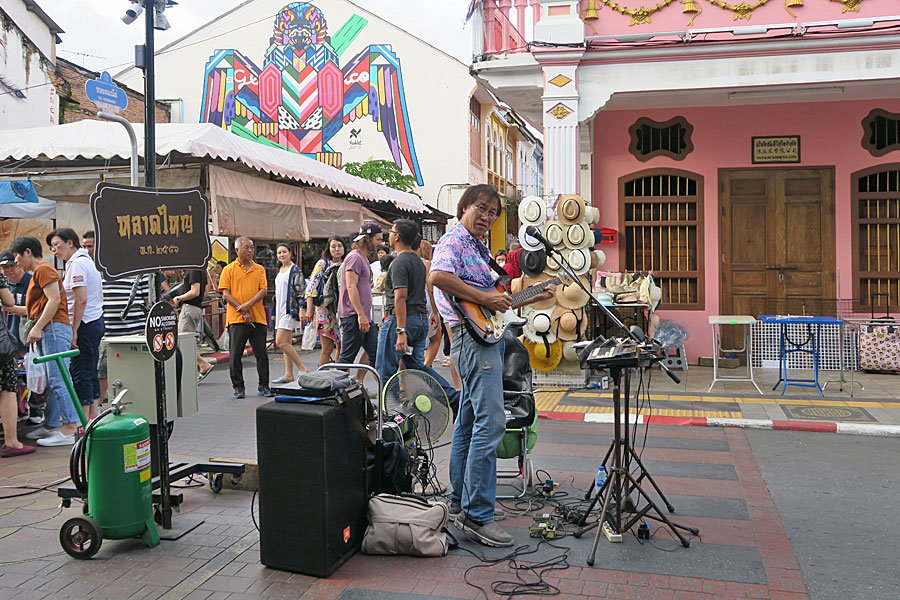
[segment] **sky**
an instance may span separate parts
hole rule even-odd
[[[64,43],[57,45],[58,56],[96,71],[108,70],[113,75],[134,62],[134,45],[143,43],[144,36],[143,17],[128,26],[119,19],[129,6],[129,0],[38,0],[38,4],[66,32],[60,35]],[[469,65],[471,56],[471,35],[462,25],[469,0],[353,0],[354,3],[437,47]],[[156,31],[155,44],[158,49],[184,36],[203,24],[239,4],[245,0],[178,0],[178,5],[168,8],[165,13],[172,27],[165,31]]]

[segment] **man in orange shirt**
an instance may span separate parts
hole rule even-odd
[[[262,302],[267,292],[267,282],[264,268],[253,261],[254,251],[254,242],[243,235],[235,240],[236,260],[229,264],[223,269],[219,281],[219,288],[227,305],[226,312],[226,324],[229,332],[230,374],[234,390],[234,398],[238,399],[246,397],[242,368],[242,356],[248,339],[256,359],[259,385],[257,390],[260,396],[270,397],[274,395],[269,387],[269,367],[266,347],[267,327],[266,315]]]

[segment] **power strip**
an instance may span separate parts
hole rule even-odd
[[[619,543],[623,541],[622,535],[614,530],[609,522],[605,521],[602,526],[604,534],[609,542],[614,543]]]

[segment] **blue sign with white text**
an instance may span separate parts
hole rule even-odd
[[[128,99],[125,91],[115,85],[108,73],[104,71],[98,79],[90,80],[85,83],[85,92],[88,98],[96,105],[103,110],[115,113],[127,107]]]

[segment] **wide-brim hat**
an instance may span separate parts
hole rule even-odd
[[[523,311],[522,318],[526,320],[523,331],[524,335],[530,340],[536,343],[553,343],[557,338],[552,329],[552,311],[548,310],[539,310],[528,306]]]
[[[559,203],[557,211],[557,216],[561,223],[569,225],[580,222],[584,218],[586,209],[584,201],[581,196],[574,194],[570,194],[562,197]]]
[[[557,259],[555,255],[547,255],[547,264],[545,268],[545,272],[551,275],[555,275],[559,272],[561,268]]]
[[[541,242],[526,233],[526,228],[530,225],[524,224],[519,227],[518,237],[519,241],[522,246],[523,250],[534,251],[544,248]]]
[[[546,266],[547,257],[544,249],[538,250],[523,250],[519,255],[519,266],[523,274],[531,276],[535,276],[543,272]]]
[[[592,226],[598,224],[600,217],[600,211],[598,207],[591,206],[587,206],[585,213],[585,220],[588,224]]]
[[[558,340],[546,345],[542,342],[536,344],[527,338],[522,340],[523,344],[529,352],[529,361],[532,368],[544,372],[551,371],[558,366],[562,358],[562,345]]]
[[[601,250],[595,249],[590,252],[591,260],[590,264],[590,268],[595,269],[601,267],[605,264],[606,260],[606,254]]]
[[[568,248],[580,248],[593,246],[593,235],[588,225],[584,221],[570,225],[565,228],[564,237],[564,245]]]
[[[556,299],[561,307],[571,309],[577,309],[582,307],[588,302],[588,294],[575,282],[557,288]],[[585,278],[581,278],[584,285],[589,285]]]
[[[564,228],[558,220],[552,220],[545,225],[544,230],[544,237],[555,247],[562,247],[564,244],[565,235]]]
[[[518,218],[521,223],[527,225],[541,225],[547,217],[547,206],[543,199],[537,196],[527,196],[520,202],[518,210]]]
[[[585,334],[587,327],[587,322],[585,318],[585,313],[583,308],[575,309],[569,309],[561,306],[557,306],[552,313],[552,318],[554,325],[554,331],[557,335],[558,339],[565,341],[573,341],[577,340]]]
[[[523,290],[552,278],[552,276],[546,273],[541,273],[534,276],[526,276],[523,281],[521,289]],[[545,310],[552,309],[556,303],[555,297],[549,297],[551,298],[527,304],[527,308],[537,310]]]
[[[568,250],[565,254],[565,258],[571,270],[577,275],[581,275],[586,273],[589,271],[591,262],[590,255],[586,248],[575,248]]]
[[[519,278],[512,279],[510,283],[510,289],[511,293],[515,294],[523,289],[523,281],[524,277],[517,277]]]
[[[662,295],[662,291],[660,287],[656,284],[655,279],[651,284],[649,289],[650,307],[650,311],[656,311],[661,301]]]
[[[578,362],[578,352],[575,347],[576,342],[572,341],[562,341],[562,359],[567,361],[574,362]]]

